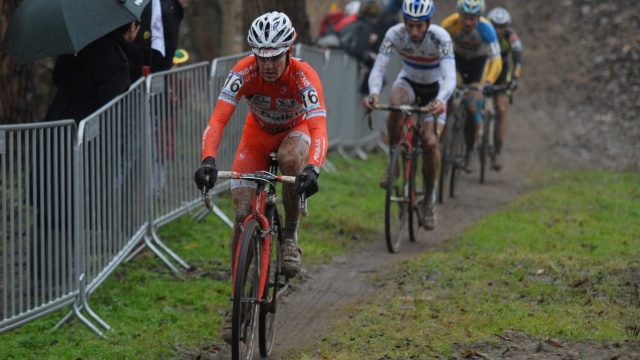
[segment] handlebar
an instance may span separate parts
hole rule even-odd
[[[295,184],[296,176],[287,176],[283,175],[281,176],[273,174],[267,171],[260,171],[253,173],[241,173],[229,171],[218,171],[217,179],[225,179],[246,180],[256,182],[262,182],[267,183],[278,182],[282,183]],[[300,208],[301,212],[304,217],[308,215],[306,195],[303,193],[300,198]],[[203,188],[203,196],[205,205],[208,209],[213,211],[213,207],[212,198],[207,196],[207,192],[211,189]]]
[[[396,105],[382,104],[378,104],[374,106],[376,110],[395,111],[399,111],[403,112],[407,114],[416,113],[430,113],[432,110],[432,106],[428,105],[424,106],[406,105]]]

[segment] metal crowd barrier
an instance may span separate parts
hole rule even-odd
[[[78,143],[75,150],[76,166],[76,225],[79,247],[77,255],[79,287],[80,293],[72,311],[58,323],[57,328],[74,315],[100,336],[104,336],[101,331],[82,315],[81,310],[86,310],[104,329],[109,329],[108,324],[95,314],[88,305],[88,295],[97,289],[144,237],[148,227],[149,195],[150,191],[148,163],[149,151],[149,130],[146,121],[146,104],[144,79],[140,79],[125,93],[115,98],[81,122],[78,133]]]
[[[148,246],[174,273],[179,271],[168,258],[171,258],[187,270],[189,265],[162,242],[157,233],[158,228],[176,219],[201,203],[199,192],[193,183],[193,172],[200,164],[200,138],[212,108],[209,97],[208,71],[209,65],[207,61],[171,70],[152,74],[146,79],[146,100],[148,104],[148,114],[145,118],[151,131],[149,155],[151,195],[150,222],[149,232],[145,242],[129,256],[134,257],[144,246]]]
[[[72,153],[76,138],[76,126],[73,120],[54,122],[0,126],[0,232],[2,239],[0,246],[0,333],[4,332],[73,303],[78,291],[73,262],[74,254],[73,218],[79,214],[73,210]]]
[[[167,254],[184,267],[189,266],[161,242],[156,233],[157,228],[177,218],[200,204],[200,195],[191,181],[193,172],[200,164],[200,139],[214,104],[231,68],[246,53],[214,59],[207,75],[208,63],[195,64],[152,75],[133,84],[127,92],[115,98],[80,123],[76,138],[76,125],[72,120],[24,125],[0,126],[0,249],[0,333],[73,303],[73,310],[55,326],[60,326],[74,315],[100,336],[105,336],[81,311],[86,312],[106,330],[110,327],[89,308],[88,298],[122,262],[134,256],[144,246],[149,246],[174,272],[179,270],[166,258]],[[358,150],[364,138],[379,137],[380,126],[371,131],[362,117],[361,96],[358,92],[358,66],[356,61],[341,51],[317,49],[301,45],[296,48],[296,55],[309,62],[321,78],[327,107],[329,140],[341,150],[345,145]],[[218,168],[230,168],[242,133],[248,108],[247,100],[241,100],[227,126],[217,157]],[[398,67],[392,65],[387,73],[388,84],[396,77]],[[233,223],[219,208],[215,213],[230,227]],[[219,182],[213,192],[217,194],[228,189],[228,183]]]

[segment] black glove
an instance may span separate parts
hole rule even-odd
[[[296,176],[295,185],[296,191],[300,194],[305,193],[307,197],[309,197],[316,193],[319,189],[317,181],[319,174],[319,168],[314,165],[307,165],[300,174]]]
[[[488,82],[484,84],[482,91],[484,96],[488,97],[493,96],[493,85],[490,83]]]
[[[202,165],[195,173],[194,179],[199,189],[203,191],[203,188],[210,189],[214,187],[217,179],[218,171],[216,167],[215,160],[214,158],[209,156],[202,161]]]
[[[508,88],[513,92],[517,89],[518,86],[517,79],[513,79],[513,80],[509,82]]]

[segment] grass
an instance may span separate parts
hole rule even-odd
[[[398,265],[375,281],[384,284],[376,296],[345,311],[345,321],[320,342],[291,357],[297,359],[404,359],[446,357],[463,348],[479,342],[496,342],[496,335],[512,328],[535,336],[575,340],[593,339],[598,341],[638,339],[640,322],[640,175],[620,173],[594,172],[552,174],[543,188],[525,195],[500,212],[487,216],[459,237],[412,261]]]
[[[230,229],[214,216],[208,216],[203,222],[197,223],[188,215],[160,229],[160,237],[194,268],[181,279],[175,278],[159,259],[146,250],[134,260],[120,266],[90,298],[90,305],[112,328],[106,340],[98,338],[76,319],[54,332],[49,331],[65,313],[60,311],[0,336],[0,359],[142,359],[190,358],[208,348],[222,346],[219,330],[225,310],[230,306],[230,285],[228,281],[229,256],[228,241]],[[375,155],[367,162],[332,159],[341,171],[338,173],[323,173],[320,178],[321,193],[309,199],[309,217],[302,220],[299,233],[305,264],[315,264],[329,261],[332,257],[343,253],[356,242],[362,241],[381,231],[380,219],[383,199],[377,186],[378,169],[383,169],[386,159],[381,155]],[[222,197],[218,203],[227,214],[231,214],[229,199]]]

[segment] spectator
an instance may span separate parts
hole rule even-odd
[[[131,75],[132,81],[136,81],[142,74],[143,66],[148,66],[151,72],[165,71],[172,67],[174,54],[178,47],[179,35],[179,28],[184,16],[184,9],[188,7],[191,3],[198,0],[152,0],[146,7],[141,16],[141,30],[135,40],[134,46],[130,49],[131,65]],[[152,29],[152,22],[156,17],[154,16],[153,7],[159,5],[161,10],[157,15],[160,22],[153,24],[156,28]],[[162,30],[160,34],[155,33],[157,28],[157,31]]]
[[[319,32],[319,36],[315,43],[318,47],[325,48],[340,48],[340,42],[336,28],[339,21],[345,17],[344,12],[338,8],[337,3],[332,3],[328,12],[324,16],[321,22]]]
[[[57,59],[53,75],[53,81],[58,90],[51,106],[46,116],[47,120],[73,119],[78,123],[113,98],[127,90],[131,83],[127,50],[128,44],[133,42],[140,28],[139,22],[131,22],[94,41],[84,48],[76,55],[62,55]]]
[[[362,94],[368,94],[368,77],[376,57],[377,49],[375,45],[378,41],[378,36],[376,32],[376,28],[379,12],[379,4],[374,0],[369,0],[363,4],[356,20],[343,28],[340,32],[340,42],[343,50],[353,57],[358,61],[360,66],[359,73],[359,81],[361,84],[359,90]]]
[[[335,27],[340,20],[345,16],[344,12],[339,8],[336,2],[330,4],[330,8],[324,16],[320,23],[319,34],[319,38],[329,33],[336,32]]]
[[[361,3],[360,1],[350,1],[345,7],[345,16],[336,24],[335,28],[336,32],[340,32],[343,28],[350,24],[354,22],[358,19],[358,15],[360,11]]]

